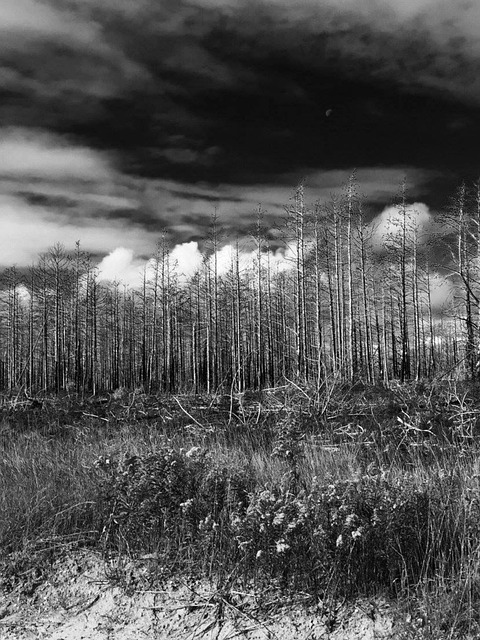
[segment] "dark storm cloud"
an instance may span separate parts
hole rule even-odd
[[[206,238],[214,211],[218,213],[225,236],[249,235],[259,203],[266,211],[264,223],[274,238],[275,219],[282,215],[296,184],[304,180],[309,201],[329,199],[356,166],[359,189],[367,198],[366,210],[373,216],[391,201],[406,174],[412,197],[436,209],[461,178],[472,179],[480,172],[477,151],[480,132],[480,3],[422,0],[45,0],[3,0],[0,6],[0,184],[4,197],[0,213],[17,241],[23,238],[19,217],[42,228],[24,251],[30,256],[38,243],[61,241],[85,230],[90,250],[98,252],[102,241],[110,251],[134,241],[135,252],[148,253],[166,228],[173,242]]]
[[[33,126],[70,134],[95,148],[115,151],[123,170],[131,174],[198,182],[261,183],[298,169],[410,164],[429,167],[456,164],[462,169],[472,162],[472,140],[479,136],[480,77],[478,70],[480,12],[473,3],[341,1],[310,1],[220,2],[204,0],[122,2],[85,0],[65,0],[47,3],[5,0],[0,15],[6,20],[0,52],[3,92],[0,109],[3,122],[19,126]]]
[[[159,214],[140,207],[134,208],[119,208],[108,206],[102,206],[102,202],[92,199],[89,203],[82,198],[77,199],[33,192],[20,192],[17,195],[30,205],[37,207],[42,207],[56,213],[57,217],[61,217],[76,221],[76,225],[91,226],[92,220],[105,222],[134,224],[138,228],[156,233],[167,227],[169,220],[161,218]]]
[[[136,208],[138,209],[119,209],[105,210],[99,213],[97,208],[96,211],[96,215],[106,219],[130,222],[135,221],[135,224],[146,230],[151,230],[158,233],[167,223],[166,221],[161,219],[159,215],[152,213],[147,210]]]
[[[69,209],[74,209],[77,205],[77,201],[73,199],[63,196],[50,196],[42,193],[18,191],[17,195],[21,198],[28,204],[34,206],[57,208],[62,210]]]
[[[200,199],[206,202],[210,202],[214,205],[220,202],[226,202],[235,203],[244,202],[244,198],[231,195],[227,196],[221,193],[209,193],[197,191],[193,191],[179,188],[175,189],[169,189],[170,193],[175,196],[179,196],[187,200],[195,200]]]
[[[152,95],[148,112],[155,115],[156,123],[141,110],[138,127],[150,141],[156,139],[158,147],[171,148],[170,139],[183,134],[183,147],[177,147],[177,157],[159,154],[153,143],[134,145],[135,170],[193,181],[200,180],[246,183],[261,182],[297,167],[316,167],[414,164],[423,166],[471,162],[472,141],[480,132],[476,117],[479,100],[478,61],[474,34],[465,15],[474,21],[479,17],[466,7],[438,11],[438,3],[418,3],[397,12],[394,5],[371,3],[268,2],[264,3],[199,2],[169,5],[143,28],[144,50],[133,47],[127,52],[166,90],[162,99]],[[204,162],[207,148],[217,148],[215,162]]]

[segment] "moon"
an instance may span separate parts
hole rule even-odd
[[[325,113],[326,117],[328,117],[333,113],[333,109],[329,108],[330,109],[327,109]]]

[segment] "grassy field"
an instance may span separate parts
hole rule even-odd
[[[140,392],[116,392],[109,396],[85,399],[71,396],[44,399],[38,404],[12,397],[3,397],[0,431],[0,537],[3,589],[10,589],[23,580],[32,591],[51,559],[83,545],[100,549],[108,556],[131,558],[149,555],[153,580],[178,574],[214,578],[227,584],[274,585],[283,591],[300,590],[313,598],[340,600],[381,594],[411,609],[414,616],[423,620],[431,638],[475,637],[480,631],[480,388],[460,383],[440,382],[386,388],[327,384],[318,392],[289,383],[283,387],[239,396],[147,396]]]

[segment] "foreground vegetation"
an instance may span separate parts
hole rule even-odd
[[[291,383],[256,395],[157,397],[127,392],[88,400],[70,396],[32,404],[4,397],[2,409],[0,473],[0,534],[4,590],[23,580],[31,591],[42,578],[41,570],[49,558],[79,546],[92,546],[118,558],[150,557],[153,581],[176,574],[201,576],[233,584],[274,585],[283,590],[300,589],[312,597],[329,601],[381,593],[419,610],[430,637],[462,637],[480,632],[480,466],[477,447],[480,407],[476,387],[446,383],[375,387],[324,386],[316,395]]]

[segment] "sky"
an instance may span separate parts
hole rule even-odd
[[[306,185],[307,202],[329,199],[355,170],[368,215],[383,222],[403,178],[407,178],[410,202],[416,202],[425,216],[435,217],[462,180],[472,181],[480,175],[480,2],[474,0],[171,0],[1,0],[0,11],[0,266],[27,266],[57,241],[72,249],[78,239],[110,277],[134,278],[165,231],[187,269],[205,247],[213,213],[218,214],[224,246],[250,235],[259,204],[264,211],[264,225],[273,230],[300,181]]]

